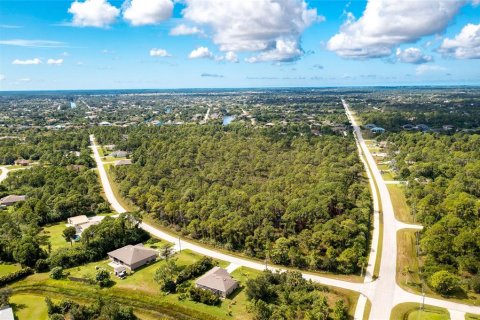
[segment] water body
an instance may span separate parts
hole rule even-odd
[[[228,116],[224,116],[223,119],[223,125],[226,126],[230,124],[236,117],[232,115]]]

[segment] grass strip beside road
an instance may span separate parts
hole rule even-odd
[[[417,303],[403,303],[398,305],[393,308],[391,313],[390,320],[450,320],[450,315],[446,309],[427,305],[425,307],[422,311],[421,304]]]
[[[389,184],[387,186],[392,202],[394,209],[395,217],[400,221],[407,223],[414,223],[413,215],[412,215],[406,199],[404,190],[405,186],[401,185]]]

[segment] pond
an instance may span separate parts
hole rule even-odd
[[[232,115],[228,115],[230,116],[224,116],[223,119],[223,125],[226,126],[230,124],[236,117]]]

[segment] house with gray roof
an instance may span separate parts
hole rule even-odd
[[[132,164],[132,160],[130,159],[122,159],[124,160],[119,160],[114,163],[114,166],[121,166],[130,165]]]
[[[225,298],[238,288],[238,282],[234,280],[228,272],[228,271],[219,267],[215,267],[206,273],[196,281],[196,287],[199,288],[211,291],[217,295]]]
[[[26,196],[24,195],[9,195],[0,199],[0,206],[10,206],[16,204],[17,202],[21,202],[26,200]]]
[[[145,248],[141,243],[136,245],[129,245],[110,252],[109,251],[108,255],[114,264],[124,266],[130,270],[134,270],[147,264],[153,262],[157,259],[158,255],[157,251],[149,248]]]

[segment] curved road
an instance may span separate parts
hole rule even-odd
[[[7,178],[7,177],[9,170],[5,167],[0,167],[1,172],[0,177],[0,183]]]

